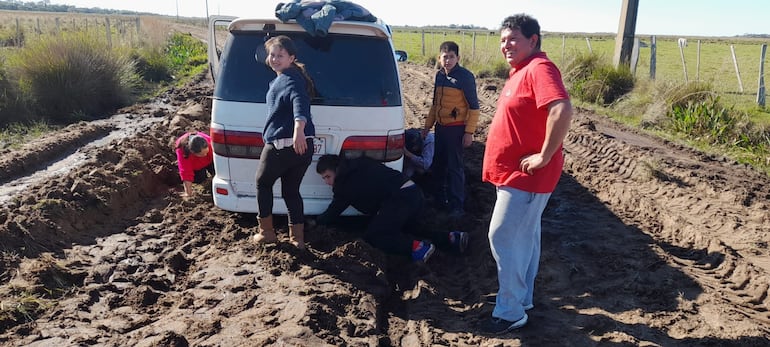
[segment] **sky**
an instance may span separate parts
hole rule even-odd
[[[496,30],[505,16],[518,13],[526,13],[537,19],[543,31],[558,32],[615,33],[619,28],[622,0],[486,0],[460,1],[463,5],[457,5],[457,1],[440,0],[357,0],[352,2],[359,4],[387,23],[394,26],[457,25],[471,25]],[[640,0],[636,29],[636,35],[713,36],[731,36],[747,34],[770,34],[770,0]],[[275,6],[282,1],[255,0],[50,0],[54,4],[64,4],[78,7],[128,10],[186,17],[204,17],[208,15],[229,15],[247,17],[274,18]]]

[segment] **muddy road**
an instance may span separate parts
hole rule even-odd
[[[461,256],[437,252],[426,265],[378,252],[358,238],[359,221],[352,220],[348,228],[308,227],[308,250],[299,251],[288,244],[286,218],[276,220],[281,243],[264,247],[249,242],[256,229],[256,216],[226,212],[213,207],[210,186],[203,186],[196,198],[184,201],[171,147],[174,137],[188,129],[208,129],[213,84],[205,75],[183,88],[172,90],[152,102],[123,109],[111,120],[76,124],[14,150],[4,150],[0,156],[0,280],[0,345],[7,346],[427,346],[626,346],[767,346],[770,340],[769,285],[770,275],[770,178],[730,160],[698,152],[627,129],[603,117],[578,110],[565,145],[566,169],[543,217],[543,250],[534,303],[527,327],[501,336],[484,335],[477,326],[493,309],[483,298],[497,289],[495,267],[485,236],[495,196],[492,186],[480,182],[481,158],[501,81],[478,80],[482,116],[474,145],[466,151],[468,218],[453,226],[440,211],[425,210],[427,228],[460,228],[471,233],[470,252]],[[405,61],[401,66],[408,127],[420,125],[431,104],[433,69]]]

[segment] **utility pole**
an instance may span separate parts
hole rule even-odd
[[[623,0],[623,1],[618,32],[616,38],[613,62],[614,66],[617,67],[621,65],[629,65],[633,47],[639,0]]]
[[[208,23],[209,19],[209,14],[208,10],[209,10],[208,4],[208,0],[206,0],[206,23]]]
[[[179,0],[176,0],[176,19],[178,23],[179,21]]]

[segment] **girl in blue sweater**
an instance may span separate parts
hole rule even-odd
[[[272,212],[273,204],[273,186],[279,177],[282,183],[282,196],[288,209],[289,230],[291,243],[304,250],[304,207],[299,188],[305,173],[312,160],[312,143],[315,131],[310,112],[310,100],[313,89],[313,85],[302,64],[296,60],[296,47],[289,37],[281,35],[272,38],[265,42],[267,54],[266,62],[277,74],[276,78],[270,82],[266,97],[267,115],[263,135],[265,145],[260,157],[260,166],[256,175],[259,228],[254,240],[258,243],[275,243],[277,239],[273,226]]]

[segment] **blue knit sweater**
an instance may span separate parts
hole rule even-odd
[[[285,70],[270,82],[266,96],[267,116],[263,136],[265,142],[269,143],[277,139],[293,137],[294,120],[304,120],[306,123],[304,130],[306,136],[315,136],[315,130],[310,111],[310,98],[306,86],[306,81],[298,68],[291,67]]]

